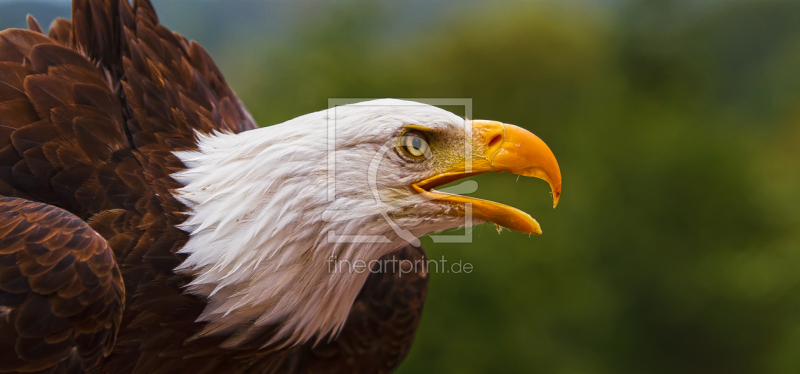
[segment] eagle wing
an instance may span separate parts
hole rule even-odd
[[[3,372],[28,372],[49,369],[59,372],[82,368],[88,370],[96,366],[101,358],[111,352],[122,316],[124,300],[124,288],[122,278],[111,251],[104,240],[83,221],[69,212],[52,206],[16,198],[0,197],[0,354]]]
[[[0,169],[0,194],[29,198],[61,207],[85,219],[112,208],[133,210],[144,193],[136,180],[153,185],[162,196],[176,186],[168,175],[184,167],[170,152],[195,148],[195,134],[217,131],[238,132],[256,127],[250,115],[230,88],[206,51],[195,42],[190,42],[159,24],[149,1],[135,1],[132,7],[127,1],[75,0],[73,4],[73,21],[56,20],[48,37],[37,31],[42,29],[29,17],[32,30],[7,30],[0,32]],[[161,200],[170,212],[183,210],[169,195]]]
[[[178,186],[168,175],[184,167],[171,152],[195,147],[195,134],[217,131],[239,132],[256,126],[203,48],[159,26],[150,2],[77,0],[73,2],[73,21],[57,19],[46,36],[32,16],[28,20],[30,30],[9,29],[0,32],[0,196],[15,197],[20,200],[2,200],[5,205],[35,200],[43,215],[30,215],[10,221],[0,220],[0,227],[27,227],[30,231],[44,234],[61,228],[46,220],[52,215],[72,213],[59,223],[72,230],[77,225],[96,241],[57,243],[48,248],[59,254],[102,249],[121,286],[118,263],[129,295],[124,325],[146,324],[154,300],[164,300],[166,305],[177,308],[187,301],[179,292],[184,279],[170,272],[183,259],[175,253],[185,242],[187,236],[174,226],[182,221],[184,208],[168,191]],[[110,352],[121,315],[104,316],[113,320],[113,334],[100,338],[101,330],[94,335],[70,336],[65,326],[53,326],[57,331],[31,329],[39,324],[66,323],[45,312],[55,291],[49,288],[35,289],[32,282],[27,288],[0,289],[0,313],[8,323],[3,325],[2,345],[28,342],[28,335],[60,344],[53,347],[31,345],[18,355],[14,350],[0,350],[4,371],[12,366],[25,371],[36,365],[74,365],[76,361],[62,354],[75,348],[86,367]],[[11,287],[47,277],[68,277],[61,268],[36,268],[43,273],[37,278],[28,277],[18,256],[31,255],[29,250],[10,251],[18,246],[38,245],[25,235],[2,239],[2,282],[8,281]],[[85,297],[74,292],[61,294],[64,303],[84,301]],[[145,338],[123,331],[122,341],[140,340]],[[77,275],[87,266],[75,261]],[[28,313],[34,306],[43,307],[37,314]],[[117,312],[124,301],[120,295]],[[22,309],[26,318],[18,319]]]

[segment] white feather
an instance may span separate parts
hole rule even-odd
[[[181,252],[189,256],[176,270],[190,273],[195,277],[187,291],[208,299],[208,305],[199,320],[210,322],[204,334],[219,333],[252,334],[265,325],[281,325],[273,341],[284,339],[285,344],[295,344],[337,334],[345,321],[352,305],[370,272],[329,272],[331,256],[354,263],[357,259],[368,263],[406,244],[382,216],[389,215],[398,226],[411,232],[415,237],[464,224],[462,219],[444,213],[450,207],[426,201],[408,189],[409,184],[427,177],[431,170],[405,168],[401,158],[392,152],[378,154],[387,145],[394,146],[394,141],[406,125],[420,125],[456,134],[463,132],[464,120],[449,112],[424,104],[386,99],[339,107],[305,115],[281,124],[237,134],[199,135],[198,151],[175,152],[188,168],[172,176],[185,186],[176,191],[176,197],[190,208],[189,217],[180,227],[191,235]],[[329,240],[329,232],[342,235],[385,236],[387,242],[367,244],[339,243]],[[330,181],[327,167],[328,153],[328,128],[336,125],[335,137],[336,177]],[[370,166],[377,154],[380,167],[373,171],[373,184],[383,200],[377,203],[370,186]],[[327,190],[329,183],[335,183],[336,199],[329,202]]]

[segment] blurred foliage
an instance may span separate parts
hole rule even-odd
[[[788,1],[713,1],[515,2],[477,3],[438,2],[438,13],[385,1],[352,0],[332,3],[303,0],[286,9],[285,2],[265,3],[261,9],[281,8],[280,37],[257,34],[233,38],[209,48],[258,121],[264,126],[327,107],[327,98],[428,97],[473,98],[474,117],[494,119],[526,127],[544,139],[556,153],[563,172],[564,194],[558,209],[552,211],[544,182],[505,175],[481,175],[477,196],[511,204],[532,213],[544,227],[544,236],[533,238],[483,225],[474,229],[473,244],[425,244],[430,257],[473,263],[472,274],[432,274],[426,308],[414,347],[399,373],[800,373],[800,89],[800,3]],[[198,28],[197,23],[174,12],[162,18]],[[206,23],[205,32],[213,35],[218,26]],[[407,20],[412,27],[394,27]]]
[[[473,274],[433,274],[426,309],[414,348],[399,372],[474,373],[800,373],[800,239],[797,228],[800,218],[800,112],[800,29],[798,4],[778,2],[714,3],[700,8],[677,2],[629,2],[613,10],[602,4],[508,3],[460,8],[427,27],[395,39],[376,37],[391,16],[391,4],[355,1],[331,6],[296,25],[292,37],[248,60],[249,68],[232,76],[253,113],[265,125],[326,107],[328,97],[466,97],[474,99],[474,116],[519,124],[542,136],[557,154],[564,174],[564,199],[558,210],[551,211],[544,184],[500,175],[480,176],[480,197],[511,203],[532,213],[543,224],[545,236],[533,238],[507,231],[498,236],[492,227],[477,227],[473,245],[425,244],[431,256],[474,263]]]

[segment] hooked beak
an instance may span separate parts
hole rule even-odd
[[[507,172],[518,175],[538,178],[546,181],[550,185],[553,196],[553,208],[557,206],[561,193],[561,173],[555,157],[547,145],[537,136],[522,128],[512,125],[491,121],[476,120],[471,122],[474,153],[471,159],[466,159],[454,167],[444,172],[412,185],[412,188],[429,199],[442,200],[461,206],[468,203],[472,204],[472,212],[479,219],[492,222],[500,226],[526,233],[541,234],[541,228],[537,221],[525,212],[510,206],[486,200],[436,191],[435,188],[466,177],[487,172]]]

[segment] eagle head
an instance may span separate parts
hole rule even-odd
[[[188,207],[188,218],[181,226],[191,237],[181,251],[188,255],[177,270],[193,275],[188,291],[207,300],[207,307],[198,320],[209,323],[202,334],[230,333],[232,345],[265,328],[278,329],[273,341],[294,344],[335,336],[344,324],[351,306],[369,273],[331,267],[331,259],[350,264],[362,261],[367,264],[409,243],[420,245],[417,238],[431,232],[485,222],[527,233],[541,234],[540,225],[526,213],[505,205],[436,189],[452,182],[486,172],[505,172],[547,180],[552,190],[555,208],[561,193],[561,174],[554,155],[541,139],[520,127],[491,121],[467,120],[438,107],[407,101],[384,99],[336,107],[302,116],[280,124],[236,134],[198,134],[198,150],[175,152],[186,168],[172,176],[184,186],[173,193]],[[471,190],[468,183],[460,190]]]

